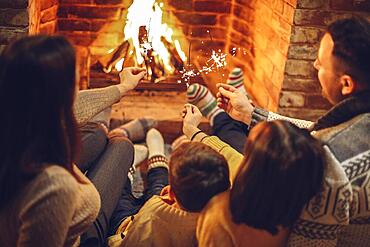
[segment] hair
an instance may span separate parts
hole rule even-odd
[[[0,104],[3,108],[0,126],[0,209],[11,199],[26,182],[40,172],[47,163],[52,163],[63,167],[73,173],[72,162],[75,158],[78,150],[77,125],[73,112],[73,104],[75,92],[75,70],[76,64],[74,47],[64,38],[56,36],[52,37],[42,36],[30,36],[21,39],[7,46],[0,56]]]
[[[336,59],[336,63],[335,64],[337,72],[350,75],[356,82],[368,89],[370,88],[370,22],[366,19],[362,17],[354,17],[338,20],[329,25],[326,31],[332,38],[334,42],[333,54]]]
[[[297,220],[304,206],[321,188],[324,170],[324,150],[320,143],[312,137],[308,131],[301,129],[286,121],[262,122],[252,129],[247,140],[245,150],[245,158],[240,167],[230,193],[230,209],[233,221],[238,224],[245,224],[249,226],[267,231],[273,235],[278,232],[278,226],[291,227]]]
[[[204,144],[195,142],[191,142],[189,143],[184,143],[173,152],[169,164],[169,183],[177,201],[183,209],[192,212],[200,212],[206,204],[213,196],[230,188],[229,170],[227,162],[223,156]]]

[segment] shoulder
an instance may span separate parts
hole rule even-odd
[[[79,187],[78,182],[75,178],[69,171],[59,165],[49,165],[32,180],[26,187],[23,194],[23,202],[24,206],[36,203],[40,203],[43,201],[57,200],[55,201],[62,200],[67,202],[73,202],[77,199],[78,195]]]
[[[219,222],[224,221],[224,217],[228,218],[229,212],[229,195],[230,195],[229,191],[227,191],[219,194],[215,196],[209,201],[205,207],[201,212],[198,221],[198,226],[207,225],[212,225],[216,226],[219,225]]]
[[[66,189],[67,190],[75,190],[78,186],[78,182],[75,177],[71,174],[71,172],[64,168],[58,165],[50,165],[41,172],[36,178],[38,182],[43,183],[47,183],[53,188],[57,188],[62,187]]]
[[[346,160],[370,149],[370,144],[369,142],[370,134],[369,130],[370,126],[370,113],[366,113],[353,118],[350,120],[330,128],[324,129],[312,134],[321,140],[330,150],[340,163]]]

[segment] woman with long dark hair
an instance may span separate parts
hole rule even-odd
[[[215,136],[208,136],[197,128],[202,116],[198,108],[191,105],[185,105],[184,132],[191,140],[203,142],[222,153],[228,161],[231,172],[232,185],[231,189],[216,196],[207,204],[198,220],[197,235],[199,246],[231,246],[282,247],[286,245],[291,228],[298,219],[304,207],[319,191],[322,185],[325,162],[325,154],[320,142],[310,135],[307,130],[299,128],[291,123],[284,121],[263,122],[254,127],[250,132],[245,144],[244,157]]]
[[[76,65],[75,52],[71,44],[65,39],[61,37],[31,36],[19,40],[8,46],[0,56],[0,104],[3,108],[0,127],[0,227],[2,234],[0,246],[78,246],[79,237],[95,219],[100,207],[100,197],[94,186],[78,169],[73,163],[77,157],[79,142],[77,124],[85,122],[101,111],[119,100],[127,90],[133,89],[145,73],[139,69],[130,68],[121,73],[121,84],[97,90],[88,90],[77,94],[76,85]],[[73,101],[77,95],[77,102]]]

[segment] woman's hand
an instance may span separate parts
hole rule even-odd
[[[189,104],[185,104],[184,107],[182,114],[183,113],[182,118],[183,116],[183,132],[188,138],[192,138],[193,134],[199,131],[198,125],[200,124],[202,117],[202,115],[200,111],[196,106]]]
[[[223,109],[234,119],[245,123],[249,125],[251,121],[251,117],[254,107],[251,103],[247,96],[242,92],[238,90],[234,87],[226,84],[219,83],[216,85],[219,90],[217,94],[217,102],[219,107]]]
[[[119,74],[120,78],[120,84],[118,85],[121,93],[121,95],[126,92],[135,88],[140,80],[146,75],[146,69],[142,68],[134,67],[127,67],[122,70]]]

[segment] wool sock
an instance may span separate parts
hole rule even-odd
[[[197,106],[203,115],[203,116],[207,117],[210,121],[210,124],[213,125],[213,120],[215,116],[222,112],[224,112],[224,110],[218,107],[216,99],[206,87],[196,83],[191,85],[190,85],[187,90],[187,94],[188,102]]]
[[[243,71],[239,68],[234,68],[229,74],[228,78],[227,83],[228,84],[235,87],[236,88],[241,91],[245,93],[246,93],[246,91],[244,85],[244,75]]]
[[[136,198],[138,198],[142,196],[145,188],[144,187],[144,181],[141,174],[140,169],[137,169],[138,165],[139,165],[147,158],[148,154],[148,149],[146,146],[140,145],[136,145],[135,143],[134,148],[135,152],[134,153],[134,160],[133,164],[130,168],[128,173],[128,177],[131,183],[132,193],[132,195]]]
[[[160,132],[153,128],[148,131],[146,138],[146,142],[148,147],[149,152],[148,159],[148,170],[158,167],[161,167],[168,168],[168,163],[165,154],[164,140]]]
[[[135,144],[134,147],[134,156],[133,167],[136,167],[148,157],[148,149],[147,147],[143,145],[139,145]]]
[[[142,141],[145,137],[146,133],[150,128],[154,127],[157,123],[155,120],[142,118],[143,119],[135,119],[125,124],[120,126],[116,129],[112,130],[110,134],[120,134],[125,136],[131,140],[133,142]]]

